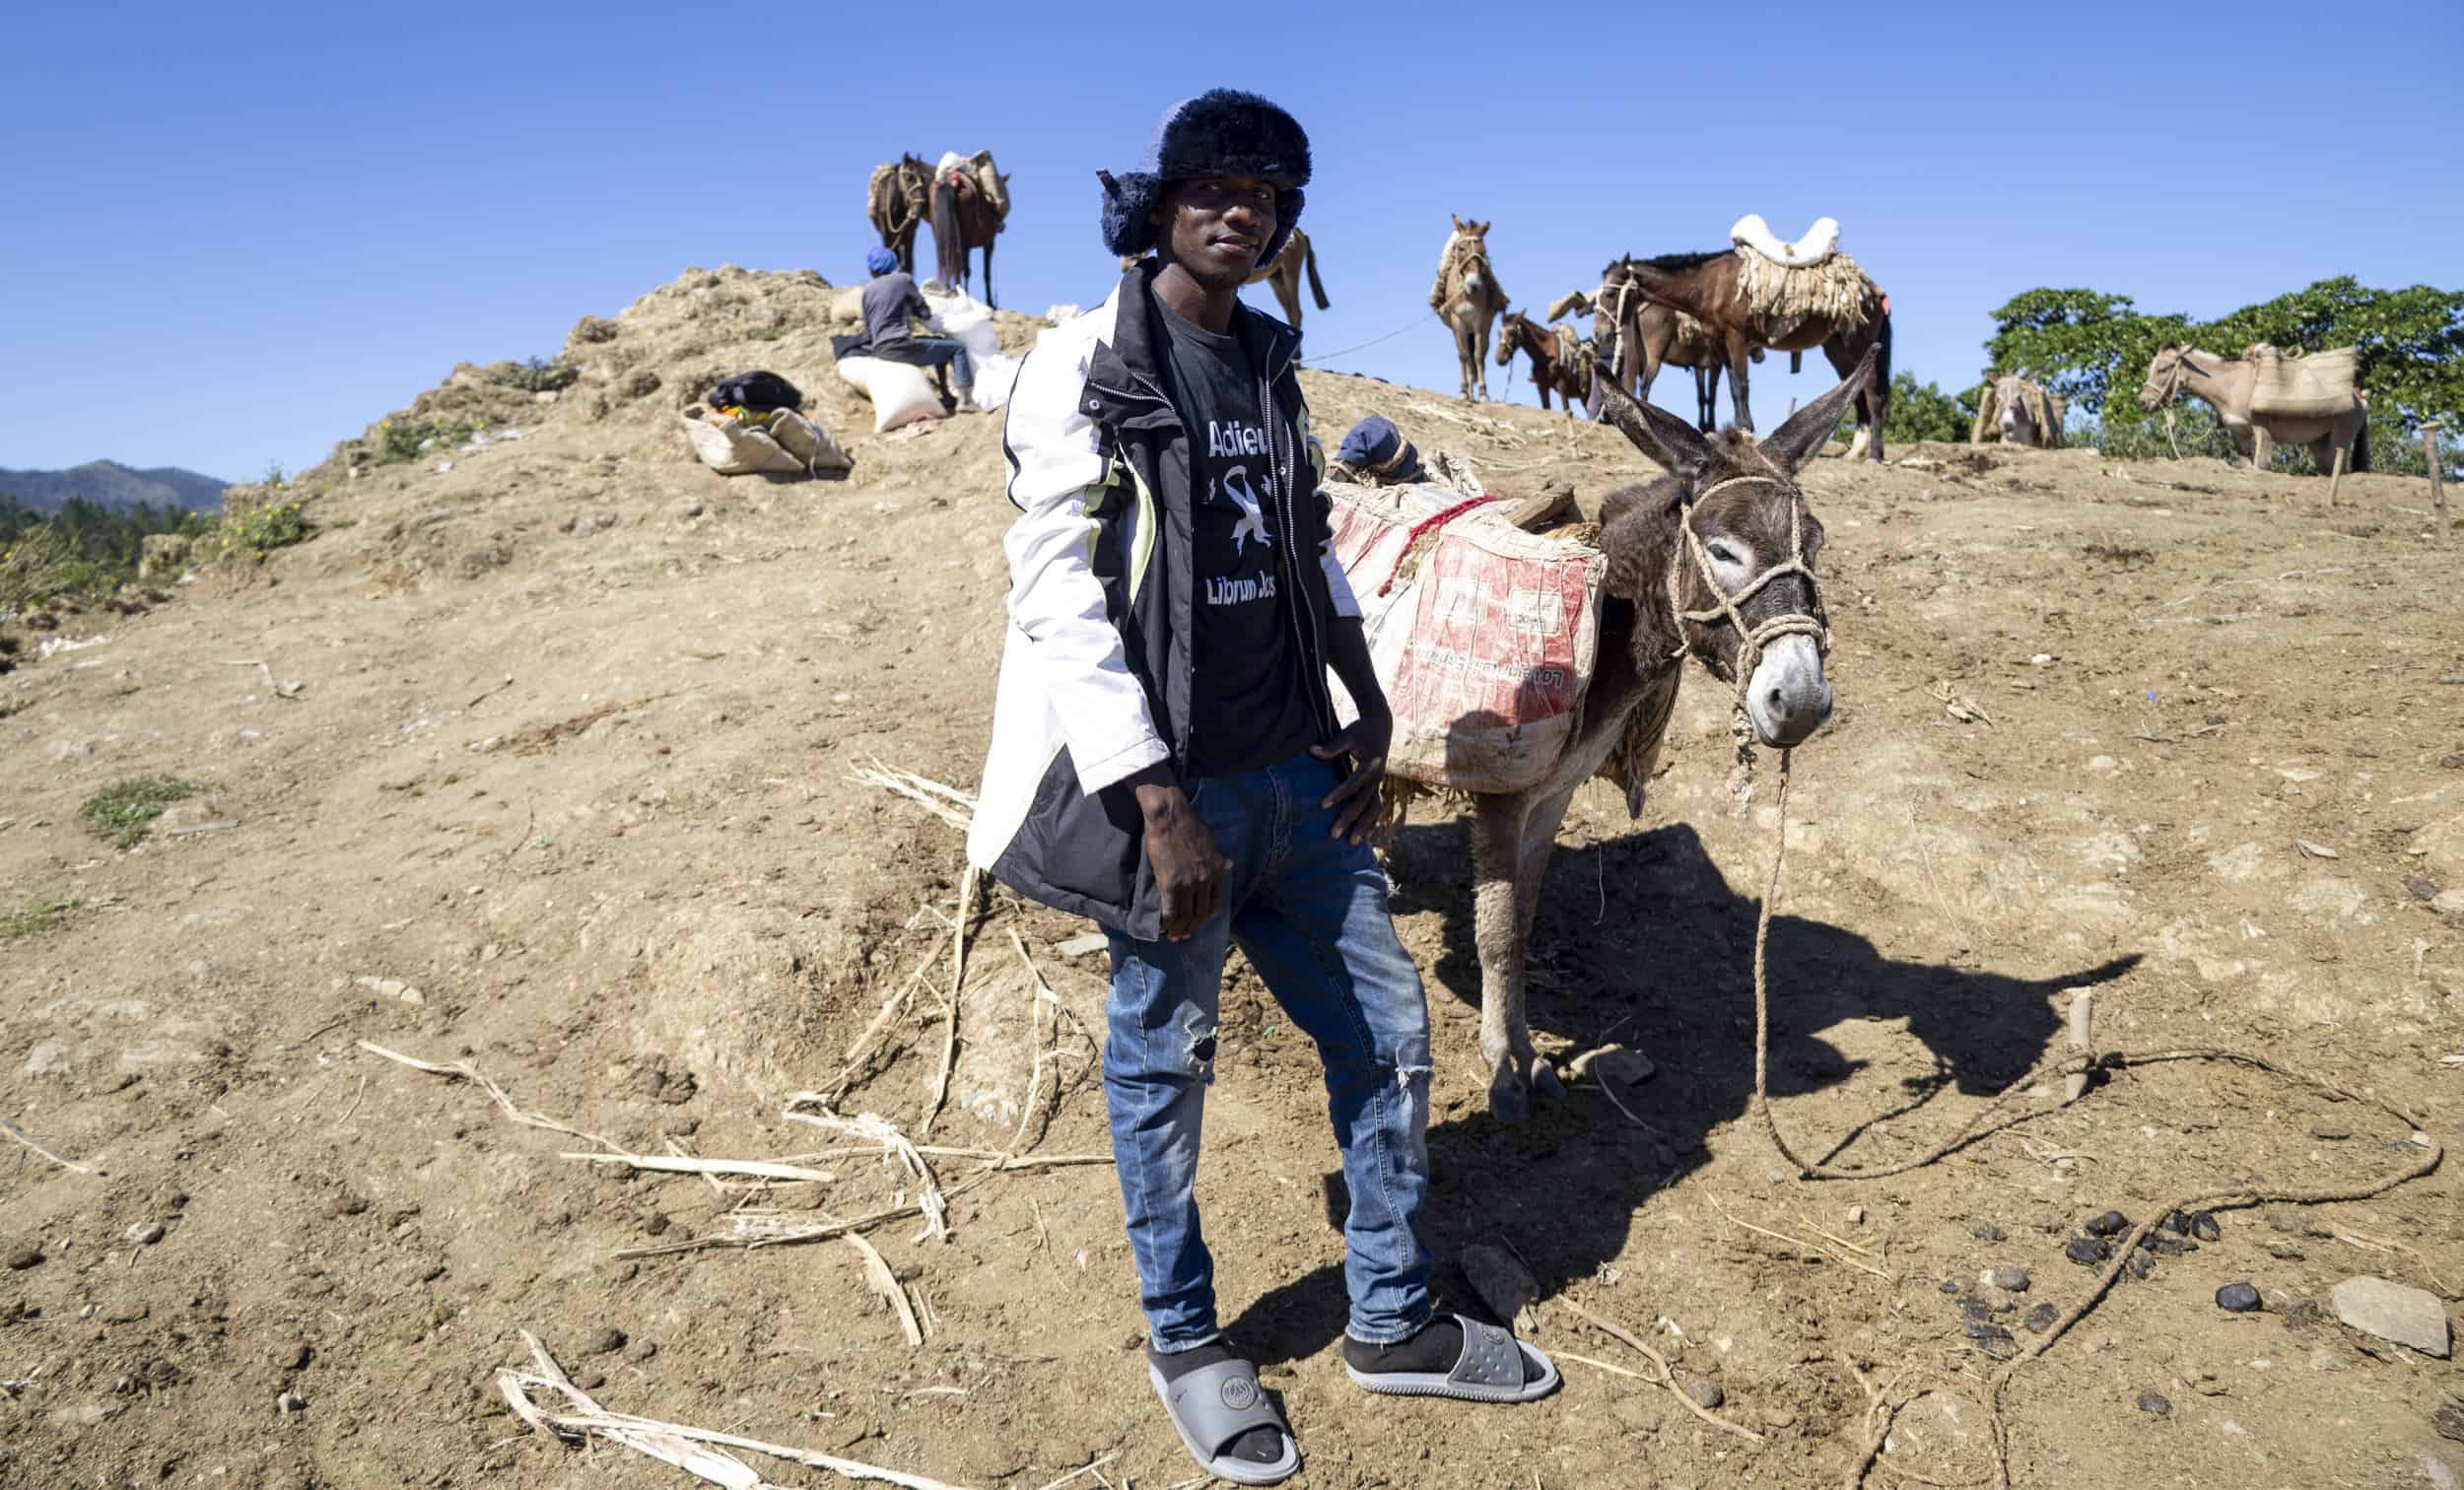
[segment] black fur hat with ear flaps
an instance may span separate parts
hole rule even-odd
[[[1258,95],[1220,88],[1180,102],[1167,112],[1139,169],[1117,176],[1099,170],[1104,189],[1102,228],[1106,248],[1123,257],[1142,256],[1158,246],[1152,213],[1169,182],[1200,175],[1252,175],[1271,182],[1276,188],[1276,231],[1262,248],[1258,263],[1270,263],[1279,253],[1304,206],[1304,187],[1311,175],[1310,146],[1305,132],[1291,114]]]

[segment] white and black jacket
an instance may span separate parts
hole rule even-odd
[[[1144,856],[1142,816],[1124,779],[1152,765],[1188,759],[1193,672],[1192,485],[1189,435],[1176,403],[1149,259],[1129,271],[1103,305],[1044,334],[1023,364],[1008,405],[1004,435],[1011,502],[1022,511],[1004,540],[1012,580],[992,734],[968,848],[971,860],[1023,895],[1147,941],[1160,936],[1160,901]],[[1280,531],[1318,540],[1276,545],[1320,740],[1337,729],[1327,666],[1332,623],[1360,611],[1329,546],[1324,451],[1313,434],[1294,369],[1298,336],[1279,321],[1241,305],[1233,324],[1265,381]]]

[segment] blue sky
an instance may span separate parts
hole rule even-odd
[[[0,44],[0,135],[18,220],[0,256],[0,464],[51,468],[103,456],[252,479],[271,461],[296,470],[443,377],[453,363],[553,353],[578,315],[609,314],[691,264],[816,269],[838,284],[861,278],[863,181],[878,159],[991,147],[1013,177],[1014,212],[995,255],[996,288],[1013,309],[1101,299],[1115,273],[1098,240],[1096,167],[1128,168],[1170,100],[1219,84],[1262,90],[1301,116],[1318,156],[1307,215],[1335,309],[1308,318],[1315,350],[1399,334],[1333,366],[1451,390],[1452,343],[1423,303],[1450,212],[1488,220],[1498,276],[1522,306],[1591,283],[1615,253],[1712,248],[1747,210],[1791,235],[1823,213],[1894,303],[1899,366],[1951,386],[1974,378],[1993,306],[2032,285],[2081,285],[2135,296],[2143,307],[2210,315],[2342,272],[2378,285],[2464,281],[2464,205],[2451,189],[2464,122],[2464,4],[2374,5],[2322,29],[2316,7],[1983,6],[1600,8],[1041,5],[934,8],[587,6],[154,6],[16,12]],[[1799,378],[1766,362],[1753,383],[1762,423],[1829,383],[1816,358]],[[1690,409],[1682,374],[1663,374],[1660,402]]]

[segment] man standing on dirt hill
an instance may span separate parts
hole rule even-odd
[[[931,312],[911,275],[898,269],[896,257],[887,247],[875,247],[867,254],[867,268],[872,276],[860,296],[868,356],[929,369],[943,381],[943,396],[948,399],[950,378],[958,387],[952,412],[976,412],[978,407],[972,397],[973,371],[966,348],[957,338],[913,335],[910,326],[910,316],[929,322]]]
[[[992,740],[969,846],[972,860],[1033,900],[1093,917],[1109,932],[1112,973],[1103,1066],[1117,1166],[1149,1332],[1148,1375],[1181,1438],[1206,1472],[1241,1484],[1276,1483],[1301,1462],[1288,1425],[1217,1324],[1212,1269],[1194,1196],[1204,1094],[1214,1072],[1220,973],[1235,943],[1321,1053],[1347,1188],[1345,1371],[1370,1391],[1512,1402],[1543,1395],[1559,1379],[1546,1358],[1496,1326],[1432,1315],[1419,1216],[1428,1185],[1429,1032],[1422,984],[1392,924],[1386,879],[1367,844],[1393,727],[1352,594],[1329,550],[1323,464],[1295,372],[1296,334],[1236,298],[1257,265],[1272,260],[1300,214],[1311,155],[1292,116],[1257,96],[1216,90],[1170,110],[1141,170],[1103,180],[1106,247],[1135,263],[1104,305],[1043,336],[1018,376],[1004,431],[1012,502],[1023,511],[1005,539],[1013,582]],[[1362,710],[1357,722],[1338,727],[1329,668]]]

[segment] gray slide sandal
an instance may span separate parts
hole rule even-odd
[[[1436,1396],[1475,1402],[1512,1404],[1532,1401],[1552,1391],[1561,1380],[1557,1369],[1540,1349],[1517,1340],[1507,1328],[1456,1316],[1465,1337],[1462,1353],[1449,1373],[1419,1372],[1367,1373],[1345,1364],[1346,1373],[1354,1384],[1369,1391],[1400,1395]]]
[[[1296,1473],[1302,1461],[1288,1425],[1258,1383],[1254,1364],[1235,1358],[1200,1367],[1169,1382],[1149,1360],[1149,1378],[1176,1431],[1200,1469],[1217,1478],[1239,1484],[1270,1486]],[[1220,1452],[1242,1434],[1259,1427],[1273,1428],[1281,1437],[1282,1455],[1271,1462],[1258,1462],[1223,1456]]]

